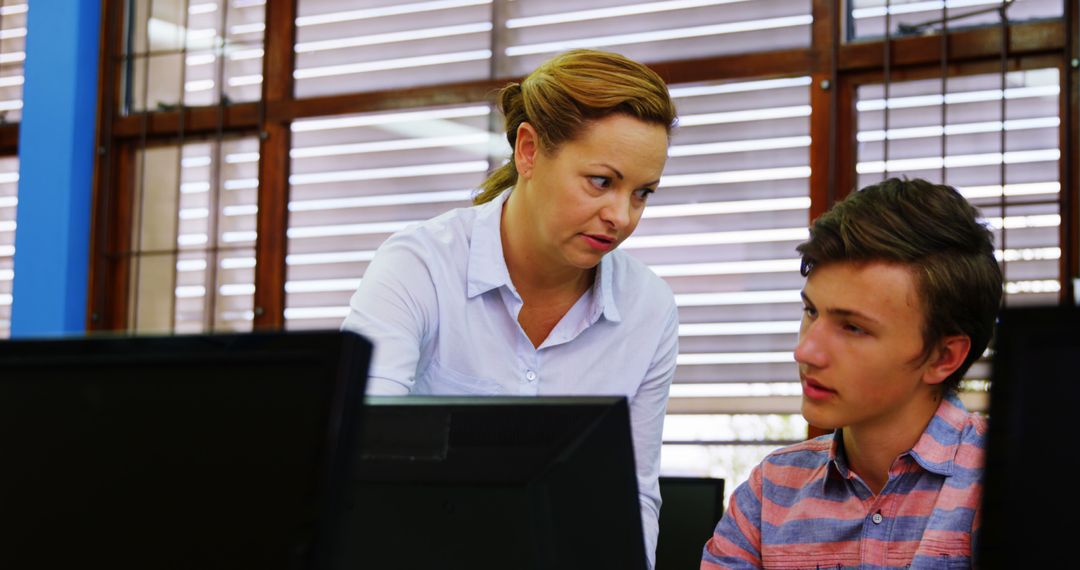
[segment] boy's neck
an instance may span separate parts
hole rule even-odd
[[[887,482],[890,468],[898,456],[910,450],[918,441],[936,412],[943,397],[936,389],[912,401],[911,405],[896,411],[888,417],[857,425],[845,426],[842,430],[844,450],[849,468],[861,478],[875,495],[879,494]]]

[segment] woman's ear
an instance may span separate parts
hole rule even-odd
[[[527,122],[522,122],[519,126],[517,130],[514,152],[514,158],[515,164],[519,177],[526,179],[531,178],[539,148],[539,142],[538,135],[534,127]]]

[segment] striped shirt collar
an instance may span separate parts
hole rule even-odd
[[[515,297],[520,298],[510,278],[503,253],[500,233],[502,207],[513,190],[506,190],[489,202],[478,207],[471,236],[467,274],[467,294],[470,299],[505,285]],[[601,315],[609,321],[618,322],[622,320],[615,299],[613,288],[613,263],[606,255],[600,262],[592,290],[591,303],[588,313],[590,322],[594,323]]]
[[[926,471],[947,477],[953,476],[956,456],[960,447],[968,412],[956,393],[950,392],[941,402],[933,417],[915,445],[908,451],[903,453],[899,457],[909,456]],[[834,474],[844,479],[851,479],[854,475],[847,463],[842,441],[842,428],[834,432],[829,450],[828,470],[830,475]],[[832,477],[823,477],[823,488]]]

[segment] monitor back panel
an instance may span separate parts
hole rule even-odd
[[[573,570],[579,568],[642,568],[644,561],[639,505],[627,406],[622,398],[409,398],[371,404],[366,409],[363,444],[359,448],[345,504],[347,510],[337,543],[343,547],[336,568],[414,569],[436,567],[477,569],[508,568]]]
[[[1007,309],[1003,312],[996,338],[991,391],[990,427],[981,529],[978,545],[979,568],[1064,568],[1073,556],[1070,546],[1076,535],[1069,522],[1080,506],[1075,489],[1080,463],[1076,434],[1077,418],[1080,413],[1080,310],[1069,307]]]

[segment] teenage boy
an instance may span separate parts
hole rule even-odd
[[[1002,295],[1002,274],[995,259],[992,233],[978,221],[979,212],[952,188],[919,180],[890,179],[850,195],[812,225],[810,239],[796,248],[802,256],[801,273],[807,278],[802,293],[804,309],[795,355],[803,390],[802,413],[809,423],[835,432],[771,453],[734,492],[727,511],[704,548],[701,568],[969,568],[979,521],[986,420],[967,412],[955,393],[961,377],[987,347]]]

